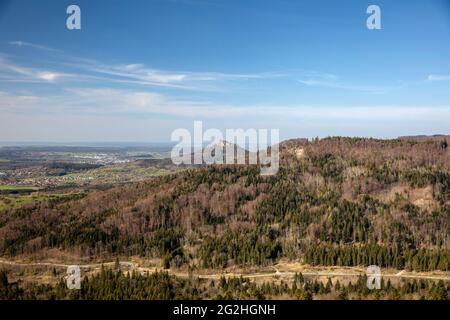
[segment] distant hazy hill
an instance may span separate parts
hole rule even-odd
[[[404,140],[410,140],[422,142],[427,141],[441,141],[445,140],[448,142],[450,142],[450,135],[418,135],[416,136],[403,136],[399,137],[399,139]]]
[[[215,152],[221,149],[222,155],[222,162],[223,164],[227,163],[227,156],[232,158],[235,163],[248,163],[248,157],[251,152],[235,144],[224,140],[220,140],[217,144],[212,144],[208,145],[201,149],[196,151],[191,154],[191,160],[193,164],[195,157],[199,157],[199,159],[204,159],[204,156],[208,156],[213,158],[216,156]],[[205,161],[202,162],[205,164]]]

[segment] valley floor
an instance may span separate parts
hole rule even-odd
[[[249,278],[254,280],[261,279],[276,280],[281,279],[288,280],[298,274],[308,277],[317,278],[320,280],[326,280],[329,278],[340,278],[349,281],[353,278],[357,278],[366,275],[366,268],[362,267],[320,266],[312,266],[294,262],[282,261],[270,267],[254,269],[236,268],[228,268],[221,271],[216,270],[204,269],[190,271],[183,269],[165,269],[158,267],[157,261],[153,260],[146,261],[141,258],[133,258],[129,261],[119,260],[120,267],[123,272],[128,272],[135,271],[141,274],[149,274],[163,271],[175,276],[183,278],[196,277],[203,279],[215,280],[224,277],[228,278],[237,277]],[[0,267],[6,267],[23,269],[36,268],[46,268],[50,269],[54,268],[65,269],[72,265],[76,265],[87,274],[94,274],[99,273],[102,267],[112,267],[118,262],[112,261],[89,263],[74,263],[47,261],[28,261],[15,259],[11,260],[0,258]],[[435,271],[431,272],[417,272],[405,270],[386,269],[382,269],[382,277],[386,279],[398,279],[437,280],[450,281],[450,272]]]

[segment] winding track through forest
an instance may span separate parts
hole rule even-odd
[[[151,273],[158,271],[165,271],[175,276],[182,277],[188,277],[193,276],[204,279],[219,279],[223,276],[230,277],[257,278],[272,277],[276,276],[283,277],[287,276],[292,277],[301,271],[298,271],[280,271],[273,265],[274,272],[270,273],[255,273],[251,274],[237,273],[200,274],[184,272],[174,271],[170,269],[165,269],[141,267],[137,267],[132,261],[119,261],[120,266],[121,265],[137,271],[142,274]],[[320,267],[307,267],[310,269],[318,268],[318,271],[302,271],[300,272],[305,276],[328,277],[355,277],[364,275],[364,273],[355,268],[349,268],[355,270],[352,272],[340,272],[320,271]],[[382,277],[389,278],[405,278],[416,279],[439,280],[450,281],[450,274],[445,276],[437,275],[409,274],[404,274],[405,270],[402,270],[396,273],[382,273]],[[37,266],[52,267],[67,268],[76,264],[66,264],[47,262],[38,262],[26,263],[7,260],[0,258],[0,265],[6,265],[22,267],[39,267]],[[76,265],[82,269],[99,269],[103,266],[112,266],[116,264],[116,262],[104,262],[106,263],[83,264]]]

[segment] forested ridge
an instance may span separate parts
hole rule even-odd
[[[42,203],[0,213],[0,253],[4,256],[36,252],[45,248],[76,249],[88,256],[110,255],[136,255],[162,258],[165,267],[222,268],[233,266],[269,265],[281,258],[296,260],[313,265],[364,266],[372,264],[388,267],[421,271],[450,270],[450,227],[448,223],[450,215],[450,156],[447,144],[437,141],[382,140],[351,138],[329,138],[311,141],[292,140],[281,143],[280,171],[274,176],[260,176],[258,166],[223,165],[191,169],[146,181],[90,193],[83,198],[61,203]]]

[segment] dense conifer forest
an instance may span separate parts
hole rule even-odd
[[[339,280],[323,282],[305,278],[301,273],[295,274],[294,279],[291,283],[270,281],[259,284],[244,278],[221,278],[217,281],[211,280],[193,279],[181,279],[164,272],[159,272],[148,275],[139,275],[135,273],[123,273],[104,268],[100,273],[93,277],[86,278],[82,281],[80,290],[69,290],[64,281],[59,282],[56,286],[31,284],[22,285],[16,282],[9,282],[7,272],[0,271],[0,300],[10,299],[19,300],[25,299],[29,300],[40,299],[54,300],[58,299],[89,300],[168,300],[181,299],[185,300],[210,299],[221,300],[242,299],[252,299],[259,300],[280,298],[287,299],[307,300],[316,299],[388,299],[392,300],[405,299],[416,299],[445,300],[449,299],[450,283],[442,281],[414,280],[402,281],[393,285],[390,280],[382,281],[380,290],[368,290],[367,285],[367,277],[360,277],[354,281],[342,285]]]

